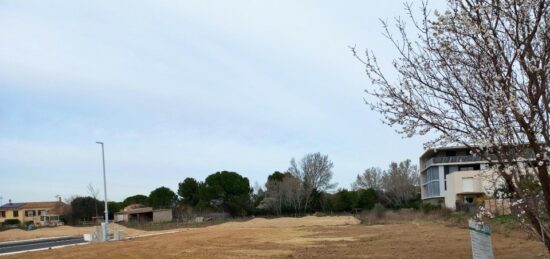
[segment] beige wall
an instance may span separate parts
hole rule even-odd
[[[6,217],[4,218],[0,218],[0,223],[4,222],[7,219],[20,219],[18,220],[22,223],[29,221],[33,221],[36,224],[40,222],[40,218],[39,213],[42,210],[48,210],[48,208],[39,208],[37,209],[23,209],[17,210],[18,212],[18,216],[14,218],[14,210],[9,210],[5,211]],[[31,211],[31,210],[35,212],[35,216],[31,217],[26,217],[25,215],[25,211]]]
[[[153,211],[153,222],[165,222],[172,221],[172,210],[168,209],[169,210],[159,210]]]
[[[115,219],[114,217],[115,222],[128,222],[128,214],[119,213],[115,213]]]
[[[456,200],[457,193],[461,193],[464,192],[463,178],[473,178],[473,192],[482,192],[487,194],[491,194],[494,189],[493,185],[492,172],[488,170],[478,170],[476,171],[457,171],[447,175],[447,189],[444,193],[445,199],[445,206],[451,208],[455,208]]]

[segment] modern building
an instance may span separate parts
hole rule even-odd
[[[68,206],[61,201],[33,202],[28,202],[14,203],[10,200],[7,204],[0,206],[0,223],[10,219],[17,219],[22,224],[29,222],[33,222],[33,224],[43,226],[55,226],[63,224],[61,223],[60,216]]]
[[[122,211],[115,213],[114,218],[115,222],[152,222],[156,223],[161,222],[167,222],[172,221],[173,217],[172,210],[170,209],[159,209],[155,210],[151,207],[146,207],[140,204],[135,204],[125,207]]]
[[[488,163],[480,157],[471,155],[469,147],[446,147],[445,148],[429,149],[424,152],[420,158],[419,164],[420,168],[421,198],[425,202],[444,205],[449,208],[457,208],[470,206],[475,204],[477,199],[486,195],[492,194],[498,179],[488,169]]]

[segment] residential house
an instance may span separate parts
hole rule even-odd
[[[56,226],[62,224],[60,217],[64,210],[68,208],[68,206],[60,200],[58,201],[36,202],[28,202],[14,203],[10,200],[7,204],[0,206],[0,224],[9,219],[18,219],[21,224],[28,222],[33,222],[33,224],[43,226]]]
[[[170,209],[156,209],[156,210],[151,207],[146,207],[140,204],[133,204],[126,207],[121,211],[116,213],[114,217],[115,222],[156,222],[154,223],[163,222],[167,222],[172,221],[173,217],[172,210]]]

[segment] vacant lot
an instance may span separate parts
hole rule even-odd
[[[13,229],[0,232],[0,242],[10,241],[48,237],[61,236],[80,236],[84,234],[93,232],[93,227],[81,227],[63,226],[59,226],[61,227],[43,228],[38,229],[31,231],[27,231],[19,229]],[[127,228],[121,225],[115,224],[109,224],[111,233],[113,233],[114,229],[122,229],[127,236],[137,236],[141,235],[150,234],[162,233],[162,231],[145,231]]]
[[[177,233],[146,237],[125,241],[90,245],[22,254],[6,258],[18,257],[33,258],[204,258],[258,258],[262,257],[277,258],[315,258],[319,257],[334,258],[471,258],[468,230],[455,227],[447,227],[442,224],[422,221],[414,221],[409,223],[367,226],[361,225],[354,217],[305,217],[301,218],[255,219],[245,222],[235,222],[202,228],[186,229]],[[493,241],[496,258],[546,258],[545,249],[540,243],[517,237],[506,237],[495,233]]]

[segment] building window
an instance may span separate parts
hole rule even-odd
[[[33,210],[26,210],[25,212],[25,216],[28,217],[34,217],[35,215],[35,211]]]
[[[430,167],[432,168],[428,168],[423,176],[423,185],[425,193],[424,193],[425,198],[433,197],[436,196],[440,196],[439,177],[439,172],[438,167]]]
[[[449,174],[450,170],[449,171],[449,166],[445,166],[444,169],[444,189],[446,192],[447,188],[447,175]]]
[[[0,218],[5,218],[6,216],[5,211],[0,211]]]
[[[468,204],[473,204],[474,202],[474,197],[468,196],[464,196],[463,199],[463,203]]]
[[[13,212],[13,217],[18,217],[18,212],[19,211],[15,210]]]

